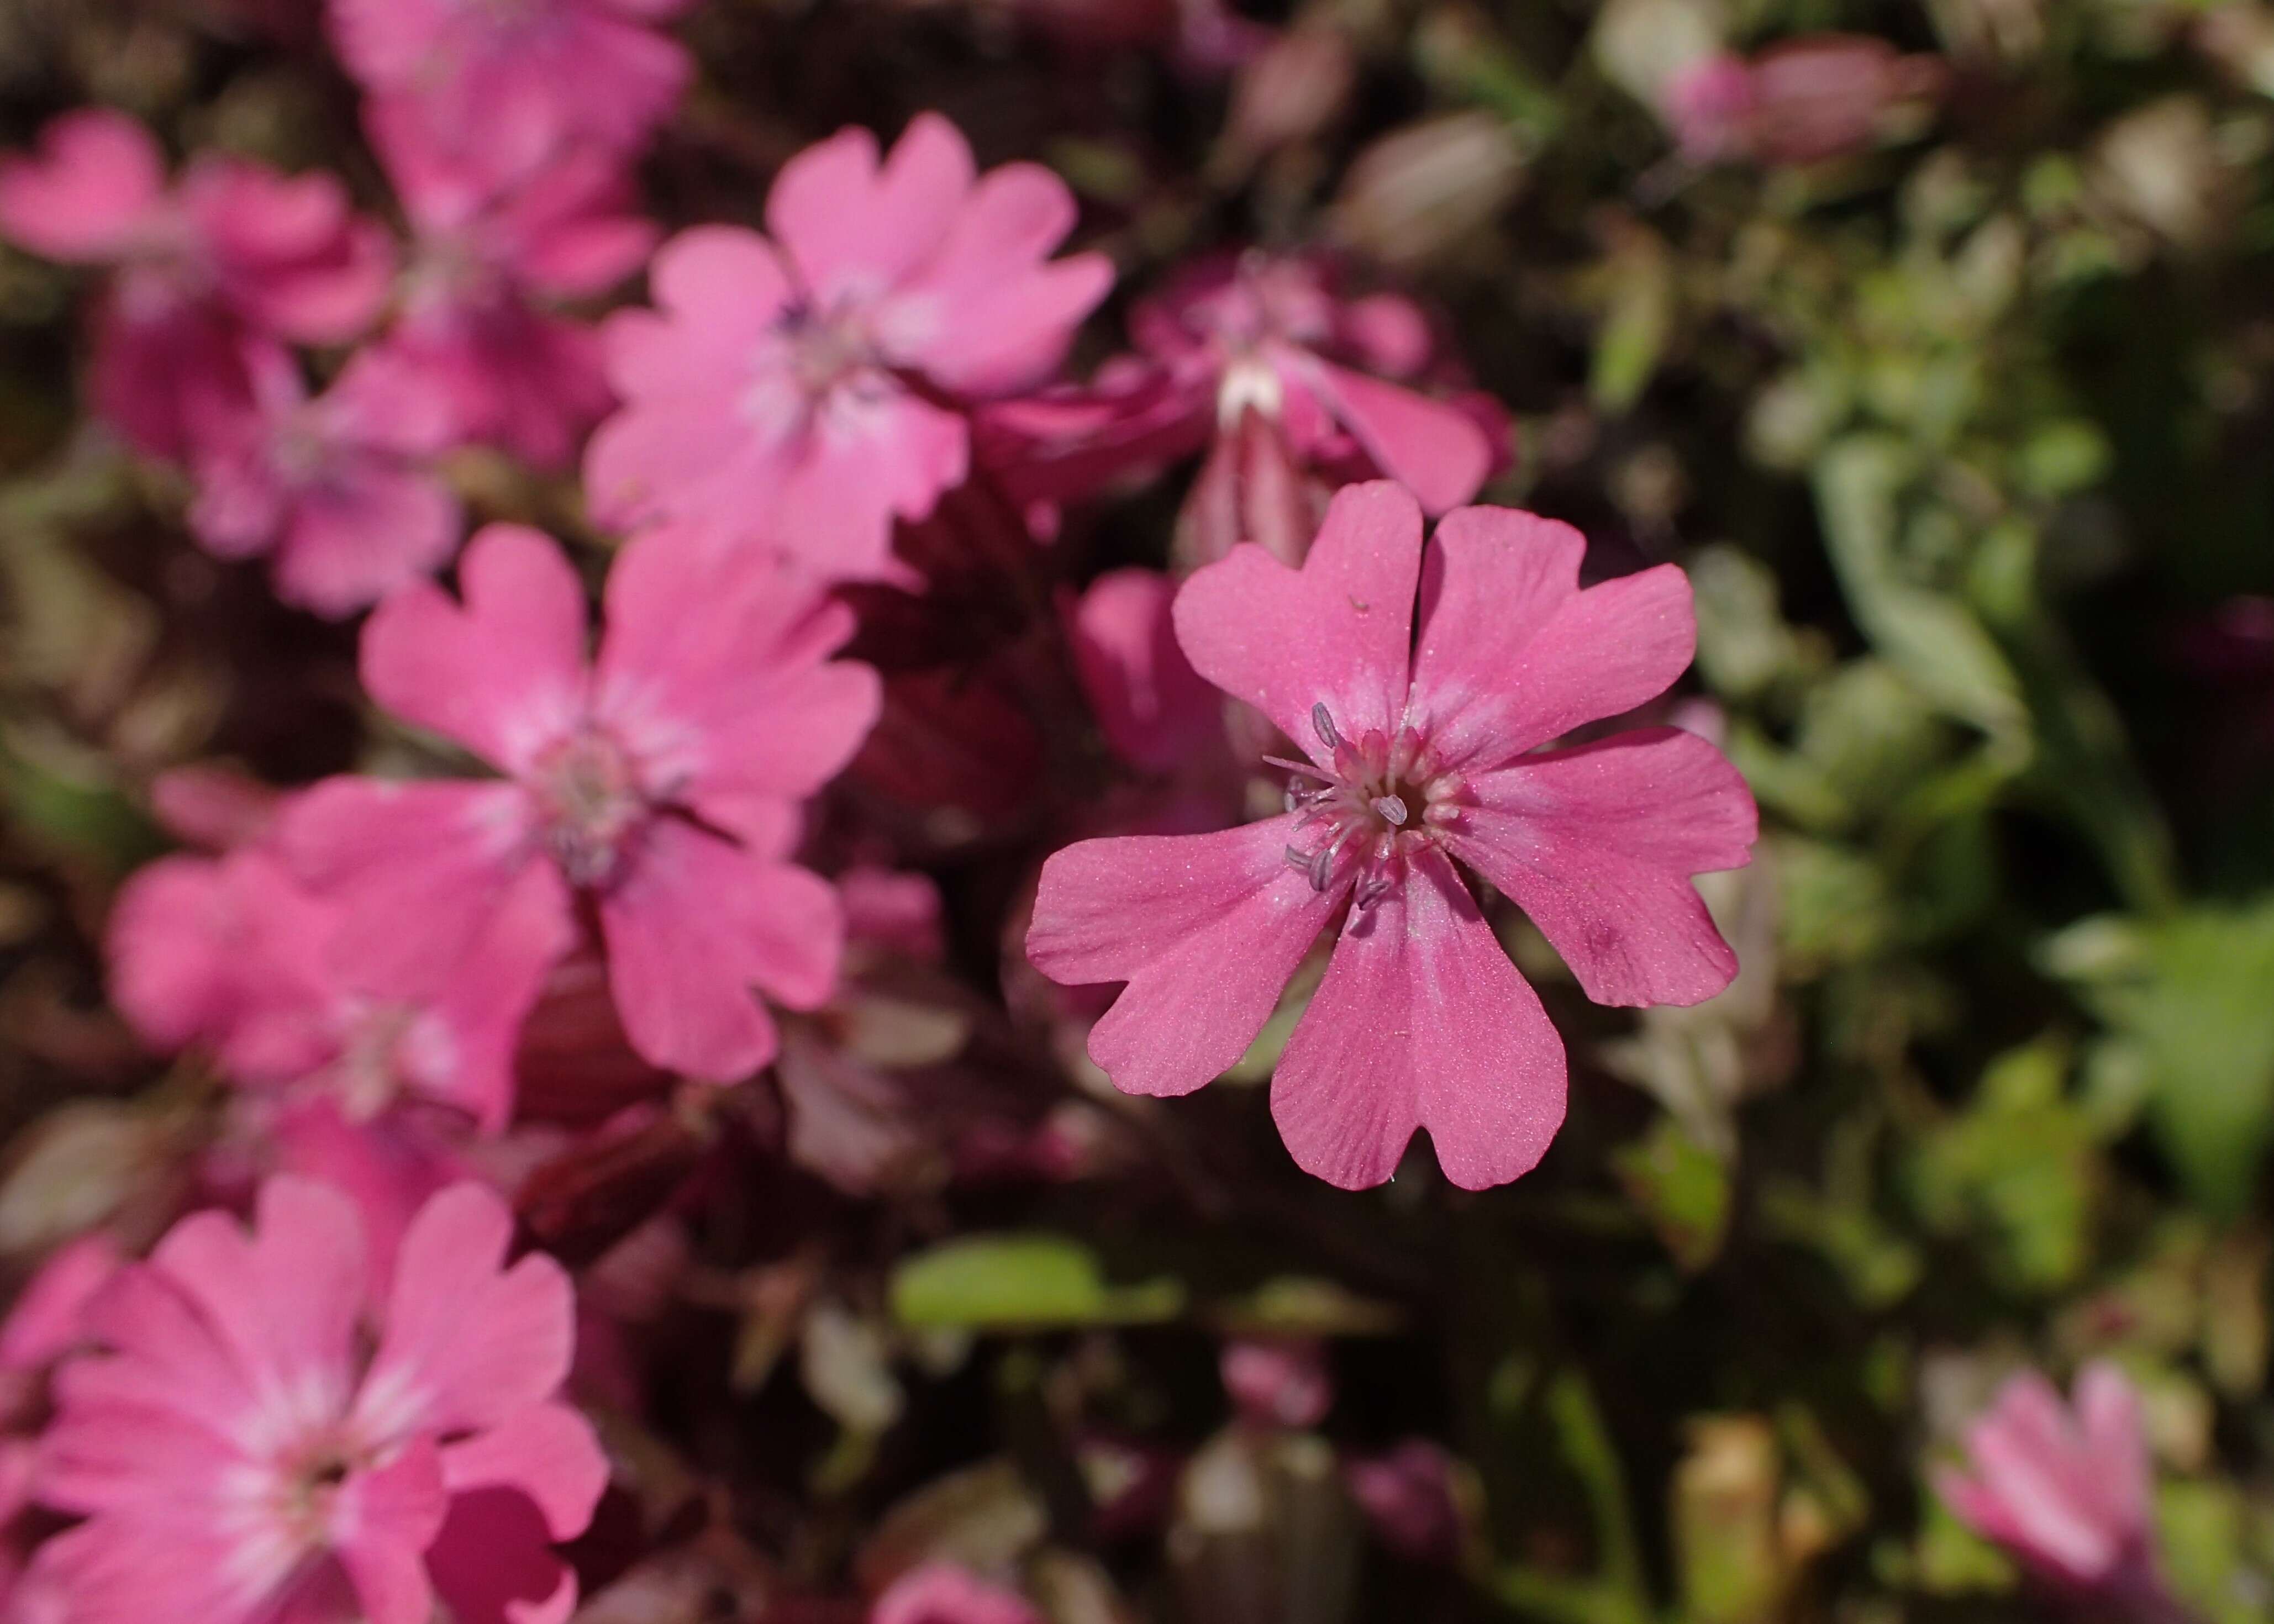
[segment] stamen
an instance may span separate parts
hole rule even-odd
[[[1303,774],[1328,784],[1336,782],[1331,775],[1309,763],[1267,754],[1261,758],[1269,763],[1288,771]]]
[[[1321,741],[1331,751],[1340,750],[1343,741],[1323,702],[1315,703],[1311,715],[1314,729]]]
[[[1409,811],[1404,801],[1394,793],[1375,797],[1370,803],[1374,810],[1393,826],[1402,828],[1408,820]]]

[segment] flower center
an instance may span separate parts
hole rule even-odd
[[[598,730],[586,729],[570,736],[538,761],[532,776],[546,845],[567,879],[579,888],[605,885],[617,871],[629,838],[651,810],[629,758],[614,741]]]
[[[1286,786],[1286,809],[1299,813],[1298,842],[1287,846],[1287,860],[1321,892],[1332,884],[1337,861],[1346,848],[1356,851],[1359,866],[1354,899],[1362,909],[1378,900],[1402,877],[1407,861],[1421,846],[1436,844],[1460,818],[1468,786],[1459,774],[1442,770],[1426,736],[1406,726],[1391,737],[1371,728],[1354,740],[1342,734],[1324,703],[1314,704],[1311,720],[1320,741],[1332,753],[1329,769],[1272,756],[1264,758],[1299,776]]]
[[[826,314],[801,307],[786,313],[780,329],[788,345],[792,371],[801,388],[811,398],[824,397],[876,364],[876,345],[863,311],[847,306]]]

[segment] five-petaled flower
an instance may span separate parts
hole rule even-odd
[[[1736,966],[1689,878],[1746,863],[1757,828],[1754,803],[1737,771],[1704,739],[1665,726],[1541,752],[1571,728],[1628,710],[1666,689],[1691,658],[1696,628],[1686,576],[1667,565],[1581,590],[1582,537],[1565,525],[1516,511],[1469,508],[1447,515],[1424,553],[1421,511],[1411,493],[1386,481],[1343,490],[1299,571],[1247,545],[1190,578],[1174,605],[1178,635],[1197,671],[1299,741],[1282,816],[1213,834],[1084,840],[1046,863],[1027,945],[1035,965],[1062,983],[1127,983],[1090,1037],[1090,1055],[1126,1092],[1176,1095],[1203,1086],[1247,1049],[1321,929],[1344,915],[1329,966],[1277,1064],[1271,1109],[1299,1164],[1345,1188],[1387,1179],[1416,1127],[1427,1127],[1448,1177],[1466,1188],[1504,1183],[1535,1165],[1562,1119],[1566,1070],[1562,1041],[1453,865],[1465,862],[1525,909],[1599,1003],[1698,1003],[1725,988]]]
[[[425,1204],[404,1237],[388,1290],[370,1303],[355,1208],[328,1185],[281,1177],[264,1185],[252,1230],[215,1210],[178,1222],[146,1263],[127,1267],[88,1306],[82,1329],[99,1350],[68,1360],[55,1377],[56,1417],[41,1440],[35,1485],[45,1504],[87,1519],[43,1545],[34,1563],[76,1624],[121,1624],[162,1615],[225,1624],[362,1617],[375,1624],[426,1624],[438,1598],[462,1624],[558,1624],[575,1606],[576,1580],[552,1547],[586,1529],[608,1474],[590,1425],[557,1396],[569,1366],[575,1316],[569,1279],[552,1259],[532,1254],[507,1266],[513,1219],[498,1196],[473,1184],[450,1187]]]
[[[678,235],[658,253],[650,276],[659,311],[618,312],[603,329],[613,380],[628,404],[595,435],[584,464],[588,495],[602,519],[629,528],[660,518],[685,522],[783,553],[825,580],[897,579],[889,548],[893,519],[921,520],[968,471],[968,425],[958,404],[1037,384],[1060,359],[1079,322],[1107,293],[1112,267],[1096,253],[1048,259],[1075,223],[1075,202],[1065,184],[1039,165],[1015,162],[977,176],[968,144],[947,120],[929,112],[913,119],[882,165],[870,132],[852,127],[794,157],[778,176],[765,207],[772,240],[740,227],[702,226]]]
[[[501,906],[534,905],[567,922],[581,895],[597,915],[614,1000],[632,1046],[654,1064],[719,1081],[737,1080],[772,1057],[776,1032],[752,987],[790,1008],[815,1008],[833,990],[843,924],[832,887],[788,859],[800,834],[800,803],[842,769],[876,718],[879,687],[869,667],[826,658],[851,632],[850,612],[794,589],[777,574],[659,531],[623,549],[606,585],[606,635],[587,668],[584,590],[553,541],[524,527],[494,523],[471,542],[459,568],[463,606],[429,583],[406,589],[373,613],[361,645],[364,685],[389,710],[454,740],[510,777],[507,783],[334,778],[304,793],[283,816],[279,841],[304,881],[343,900],[380,950],[365,972],[389,982],[410,978],[384,961],[456,963]]]

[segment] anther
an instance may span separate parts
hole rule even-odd
[[[1311,715],[1314,729],[1321,741],[1329,751],[1341,749],[1343,741],[1323,702],[1315,703]]]
[[[1401,828],[1407,823],[1409,811],[1404,799],[1394,793],[1374,797],[1370,803],[1373,809],[1391,825]]]

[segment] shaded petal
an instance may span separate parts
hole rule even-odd
[[[357,1417],[383,1436],[478,1430],[496,1425],[519,1410],[551,1399],[567,1376],[573,1342],[573,1293],[568,1278],[557,1261],[534,1252],[504,1267],[515,1228],[512,1214],[491,1189],[467,1182],[441,1192],[423,1207],[403,1236],[380,1343],[356,1403]]]
[[[1429,515],[1442,514],[1472,498],[1492,470],[1494,449],[1476,421],[1454,404],[1432,399],[1415,391],[1321,361],[1306,369],[1306,381],[1382,470],[1409,488]]]
[[[1389,1179],[1415,1128],[1427,1127],[1448,1179],[1465,1189],[1481,1189],[1512,1180],[1538,1163],[1563,1119],[1566,1086],[1565,1049],[1535,994],[1510,961],[1464,885],[1441,854],[1424,847],[1402,883],[1366,909],[1352,908],[1324,977],[1282,1056],[1271,1086],[1272,1113],[1292,1156],[1304,1169],[1344,1189],[1366,1188]]]
[[[360,664],[364,684],[378,703],[402,718],[451,738],[510,773],[525,771],[540,750],[571,729],[581,717],[584,697],[585,598],[576,572],[550,538],[525,526],[494,523],[483,528],[468,545],[458,569],[463,605],[429,583],[414,583],[382,604],[365,626]]]
[[[516,1490],[493,1486],[456,1494],[445,1526],[425,1555],[435,1589],[456,1624],[563,1624],[576,1606],[577,1589],[574,1572],[553,1552],[543,1518],[535,1503]]]
[[[892,518],[917,521],[930,516],[940,495],[967,477],[969,439],[965,418],[912,395],[895,382],[881,382],[872,394],[841,390],[825,402],[783,466],[783,477],[771,513],[752,515],[754,530],[822,581],[895,579],[891,544]]]
[[[1043,974],[1064,984],[1128,983],[1090,1034],[1089,1055],[1124,1092],[1180,1095],[1204,1086],[1240,1058],[1271,1014],[1289,978],[1347,890],[1347,881],[1318,892],[1284,856],[1298,822],[1291,816],[1210,834],[1086,840],[1052,854],[1043,868],[1026,946],[1029,959]]]
[[[1366,730],[1394,731],[1404,712],[1416,583],[1421,562],[1422,516],[1411,493],[1387,481],[1346,486],[1336,494],[1301,570],[1292,570],[1252,543],[1193,574],[1173,605],[1178,636],[1194,669],[1217,687],[1253,704],[1321,763],[1332,757],[1313,726],[1313,707],[1323,703],[1342,736],[1354,741]]]
[[[1449,835],[1449,847],[1519,905],[1560,952],[1592,1000],[1610,1005],[1694,1004],[1721,991],[1738,966],[1689,877],[1693,874],[1745,866],[1757,832],[1757,808],[1740,774],[1709,742],[1675,728],[1636,731],[1580,748],[1532,756],[1470,780],[1474,801]]]
[[[754,989],[792,1008],[814,1008],[833,992],[843,932],[841,912],[828,883],[805,869],[757,856],[712,834],[675,819],[651,823],[624,876],[600,900],[614,998],[634,1049],[654,1064],[723,1084],[748,1075],[772,1058],[776,1032]]]
[[[780,169],[765,203],[767,227],[796,267],[806,289],[825,311],[847,299],[870,300],[902,279],[939,245],[972,186],[975,167],[968,145],[952,123],[929,111],[913,117],[880,169],[875,136],[854,126],[798,154]]]

